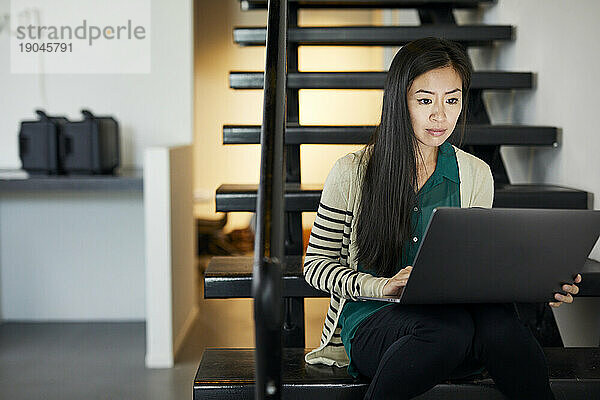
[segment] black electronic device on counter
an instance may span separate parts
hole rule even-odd
[[[105,116],[96,116],[87,110],[82,110],[85,119],[78,121],[70,121],[65,124],[59,140],[59,154],[65,172],[69,174],[113,174],[120,163],[119,136],[119,124],[113,117]]]
[[[64,172],[58,150],[62,130],[68,119],[61,116],[54,117],[48,116],[43,110],[36,110],[39,120],[22,121],[19,133],[19,156],[24,170],[32,174],[60,174]]]

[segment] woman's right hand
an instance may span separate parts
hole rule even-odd
[[[408,266],[402,269],[387,282],[383,289],[383,295],[385,296],[394,295],[398,295],[401,288],[406,286],[408,279],[413,267],[412,266]]]

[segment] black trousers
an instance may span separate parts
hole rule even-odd
[[[351,354],[353,362],[361,374],[372,379],[364,399],[410,399],[427,391],[442,381],[467,375],[482,367],[486,369],[500,391],[510,399],[555,399],[550,387],[546,359],[541,347],[527,326],[519,320],[512,303],[504,304],[407,305],[395,304],[378,310],[361,323],[351,343]]]

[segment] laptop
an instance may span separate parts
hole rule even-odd
[[[407,304],[493,303],[518,302],[555,302],[554,293],[566,294],[561,285],[573,283],[574,277],[581,272],[588,257],[600,234],[600,210],[531,209],[501,208],[480,208],[439,207],[434,209],[413,263],[413,269],[406,285],[399,295],[382,297],[359,296],[358,299],[394,302]]]

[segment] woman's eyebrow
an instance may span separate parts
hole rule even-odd
[[[433,94],[431,95],[435,94],[434,92],[422,89],[419,90],[414,93],[416,94],[422,92],[422,93]],[[456,92],[460,92],[461,90],[457,88],[455,89],[447,92],[444,94],[451,94]]]

